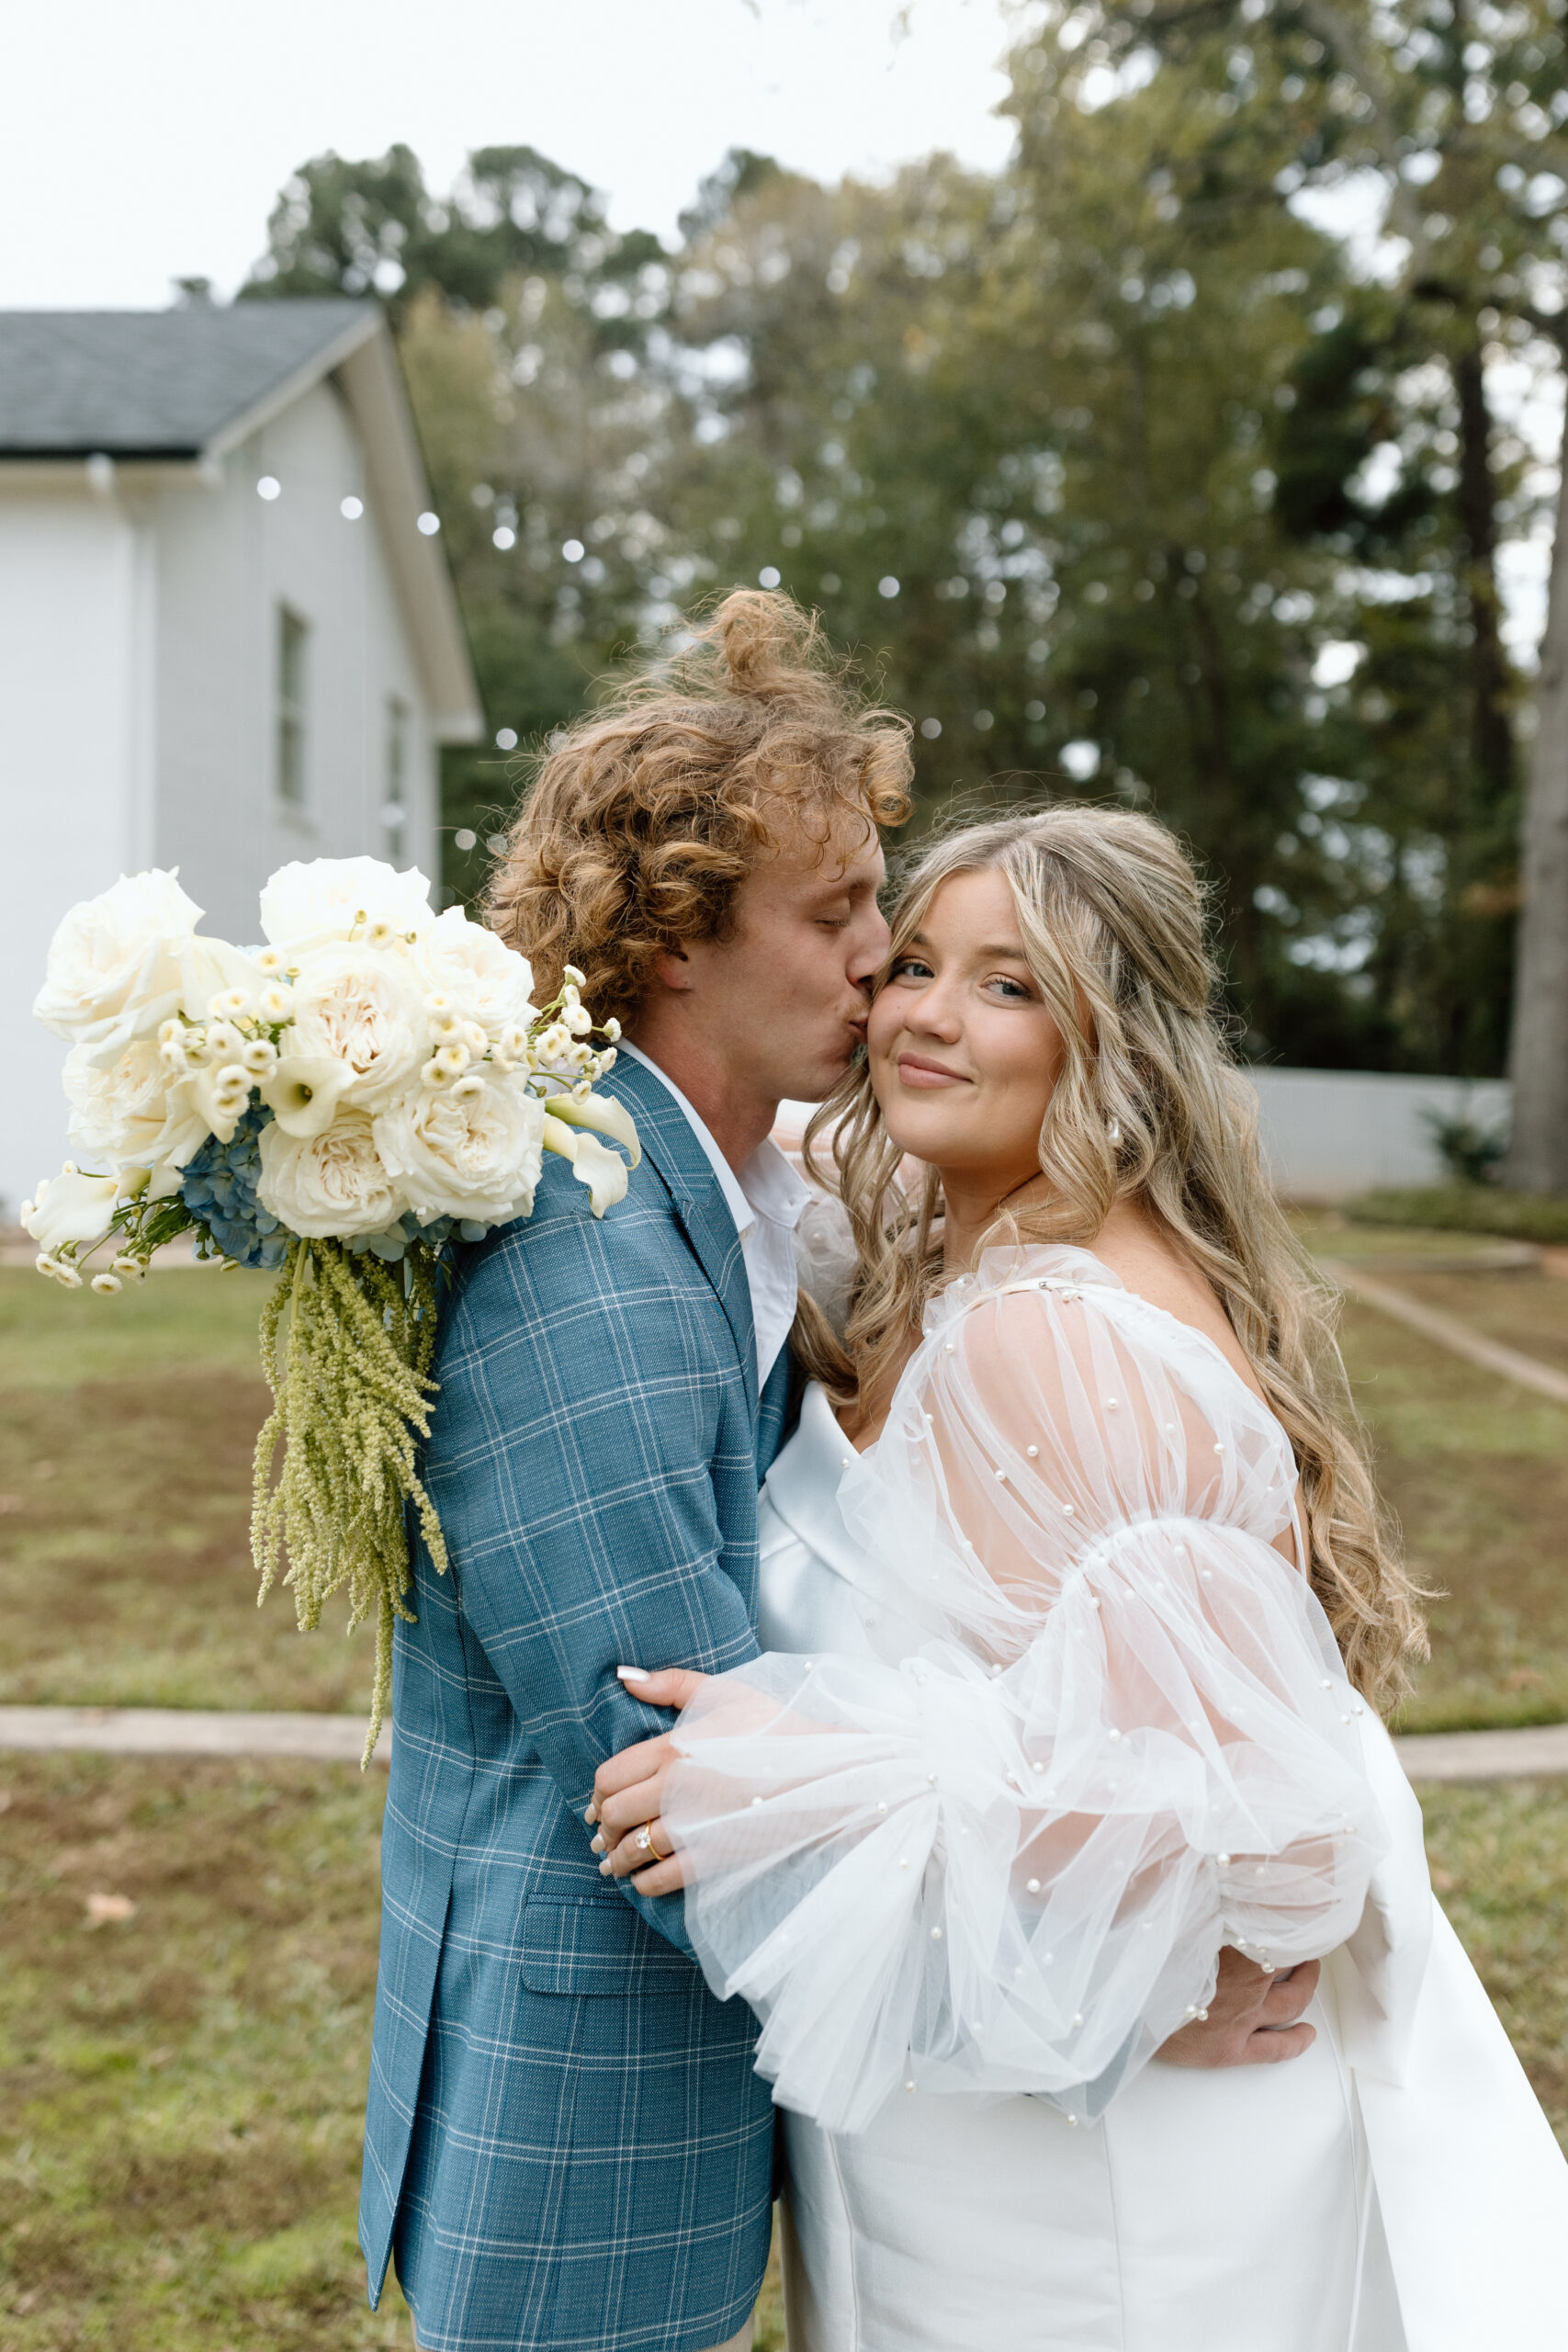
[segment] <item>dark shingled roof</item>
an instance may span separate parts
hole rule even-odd
[[[73,458],[102,453],[123,459],[192,459],[228,424],[257,405],[369,313],[374,305],[347,299],[260,299],[223,308],[203,304],[164,311],[0,312],[0,458]]]

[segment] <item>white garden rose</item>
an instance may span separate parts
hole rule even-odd
[[[428,880],[416,868],[400,872],[381,861],[364,857],[290,863],[273,874],[260,897],[262,931],[275,948],[293,950],[295,956],[332,941],[346,940],[360,921],[384,927],[392,935],[423,934],[432,926]]]
[[[262,1206],[292,1232],[308,1237],[344,1238],[382,1232],[399,1220],[408,1204],[377,1150],[370,1117],[362,1111],[343,1108],[327,1129],[310,1136],[290,1136],[274,1120],[262,1128],[259,1139],[261,1171],[256,1193]]]
[[[499,1074],[409,1096],[381,1114],[375,1122],[376,1143],[389,1171],[400,1181],[411,1206],[424,1222],[442,1216],[490,1224],[530,1214],[541,1163],[545,1121],[544,1105],[529,1093],[524,1080]]]
[[[325,947],[307,958],[294,989],[294,1023],[287,1044],[289,1057],[334,1058],[351,1072],[344,1099],[370,1112],[385,1107],[410,1082],[427,1056],[430,1023],[421,984],[405,953],[355,944]]]
[[[177,1008],[181,991],[179,960],[190,943],[201,911],[180,888],[175,873],[156,870],[119,879],[111,889],[72,909],[58,927],[49,951],[45,983],[33,1006],[35,1016],[55,1034],[94,1047],[111,1059],[133,1037],[152,1034]]]
[[[460,1017],[478,1023],[493,1040],[510,1027],[528,1027],[534,1016],[531,967],[525,958],[504,944],[494,933],[468,920],[460,908],[451,908],[442,914],[415,951],[414,963],[428,989],[446,998]]]
[[[182,1166],[202,1147],[210,1125],[187,1080],[175,1080],[155,1038],[133,1038],[111,1061],[102,1062],[94,1047],[78,1046],[68,1055],[63,1072],[64,1090],[73,1106],[67,1130],[70,1142],[84,1153],[108,1160],[115,1168]]]

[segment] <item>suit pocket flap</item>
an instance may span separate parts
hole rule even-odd
[[[695,1964],[649,1928],[623,1898],[535,1901],[525,1904],[522,1929],[521,1970],[525,1984],[530,1991],[565,1995],[624,1996],[651,1992],[684,1992],[702,1980]]]

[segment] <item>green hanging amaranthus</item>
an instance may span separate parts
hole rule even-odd
[[[405,1597],[412,1582],[404,1511],[412,1503],[433,1566],[445,1574],[448,1556],[437,1517],[419,1474],[417,1442],[428,1436],[436,1329],[438,1250],[414,1242],[396,1266],[329,1239],[298,1238],[261,1318],[261,1356],[275,1404],[255,1444],[251,1542],[261,1580],[258,1608],[273,1586],[284,1552],[300,1632],[318,1629],[324,1604],[340,1589],[348,1591],[348,1632],[375,1618],[376,1664],[364,1763],[374,1752],[390,1687],[394,1620],[415,1621]],[[275,1483],[272,1471],[280,1444],[284,1462]]]

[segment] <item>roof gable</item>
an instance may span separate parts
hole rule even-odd
[[[189,460],[228,443],[261,412],[269,412],[375,333],[381,315],[374,302],[299,297],[250,301],[223,308],[200,304],[169,311],[0,312],[0,458],[64,458],[102,453],[121,459]]]

